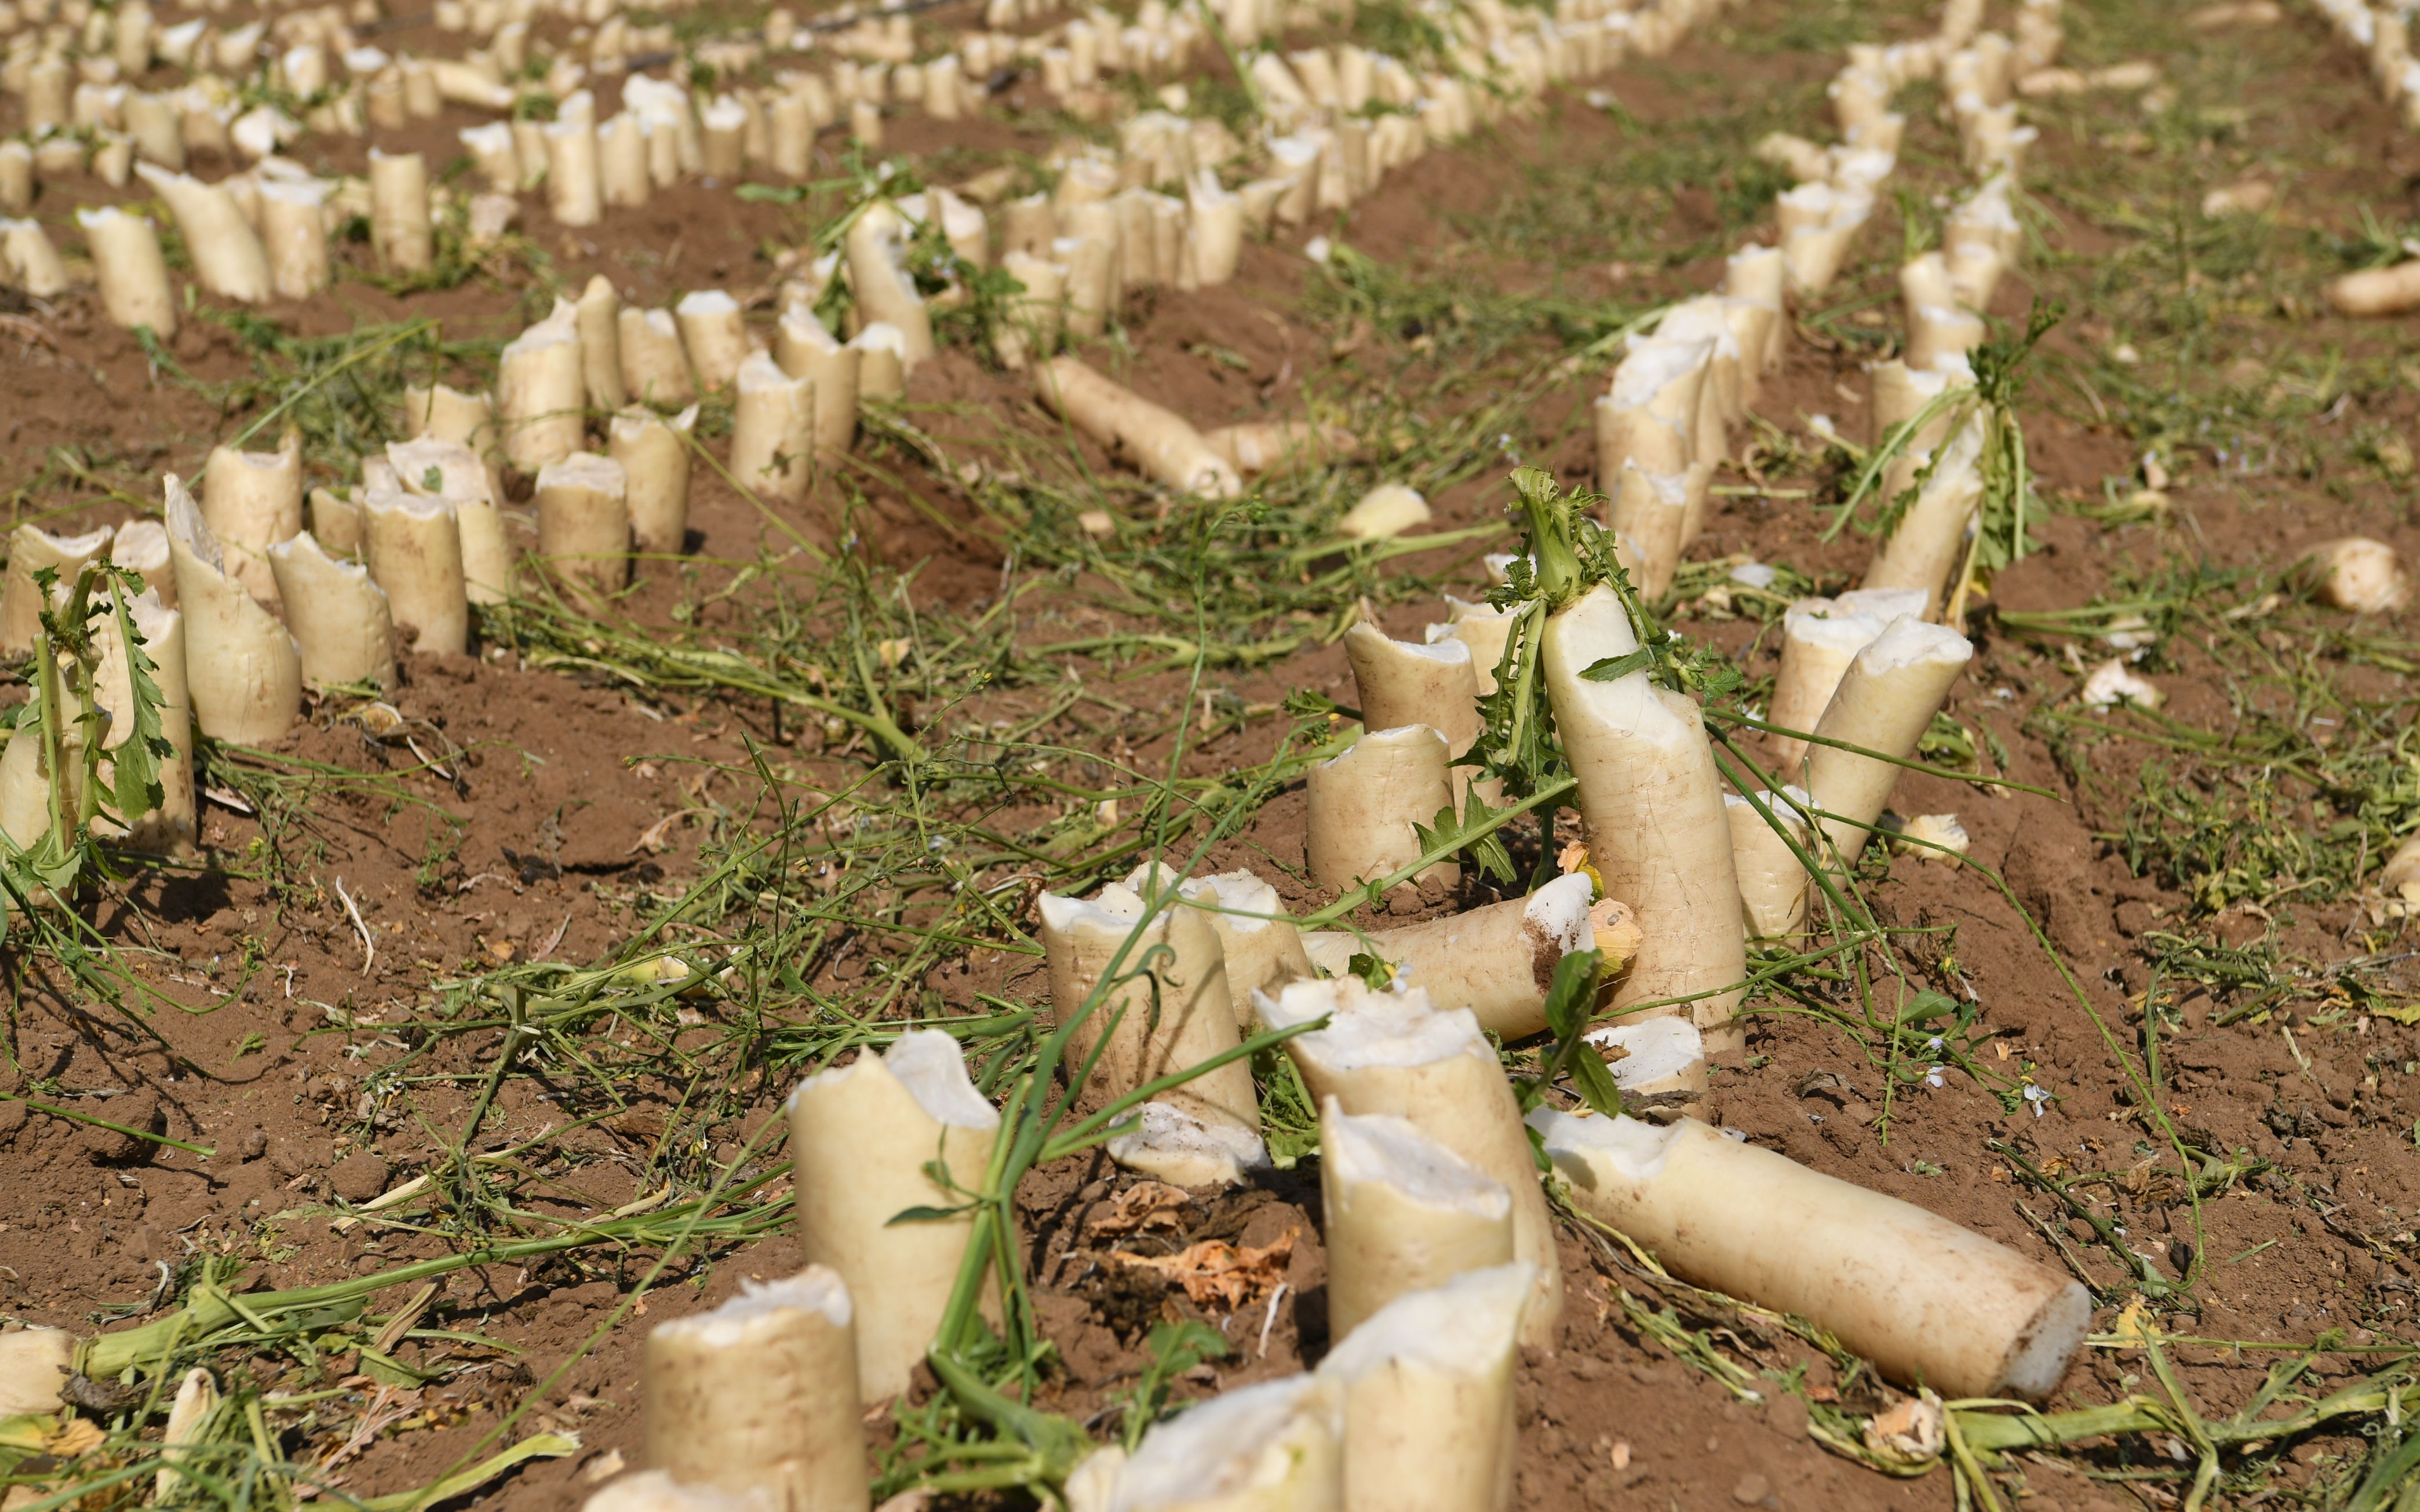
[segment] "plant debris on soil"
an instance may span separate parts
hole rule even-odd
[[[1250,243],[1233,285],[1138,294],[1086,359],[1201,425],[1319,415],[1377,440],[1370,455],[1218,501],[1168,498],[1038,409],[1025,377],[948,344],[805,504],[769,517],[710,469],[697,471],[690,548],[602,608],[533,593],[483,615],[473,655],[407,657],[396,688],[317,697],[291,733],[259,749],[205,745],[198,860],[122,865],[76,905],[89,931],[11,934],[0,1126],[0,1319],[129,1340],[70,1386],[74,1414],[0,1452],[8,1512],[151,1502],[166,1405],[184,1366],[209,1365],[225,1396],[176,1500],[567,1509],[640,1455],[638,1362],[646,1328],[795,1270],[781,1103],[802,1076],[922,1026],[950,1029],[986,1094],[1007,1089],[1048,1030],[1034,899],[1115,880],[1155,852],[1259,872],[1299,916],[1331,903],[1304,872],[1304,774],[1357,715],[1340,636],[1361,614],[1411,640],[1517,542],[1505,475],[1525,463],[1580,485],[1594,468],[1588,400],[1640,316],[1711,286],[1784,183],[1747,152],[1770,130],[1817,131],[1842,46],[1922,34],[1927,5],[1744,0],[1681,45],[1401,170],[1340,222]],[[1874,928],[1853,950],[1753,959],[1745,1051],[1716,1066],[1706,1118],[1808,1166],[1910,1201],[2072,1273],[2093,1292],[2094,1334],[2039,1420],[1953,1411],[1979,1469],[1907,1448],[1912,1399],[1807,1323],[1685,1285],[1619,1237],[1564,1216],[1561,1334],[1520,1364],[1518,1504],[1540,1507],[2414,1506],[2420,1400],[2420,949],[2381,864],[2420,825],[2420,626],[2313,605],[2289,576],[2302,546],[2356,532],[2420,556],[2412,500],[2420,348],[2410,324],[2326,314],[2325,279],[2399,257],[2420,229],[2420,146],[2316,15],[2214,31],[2149,0],[2069,0],[2066,62],[2158,61],[2162,99],[2108,90],[2027,101],[2026,258],[1993,301],[1995,339],[2052,310],[2019,409],[2046,516],[1968,615],[1978,652],[1892,807],[1961,818],[1966,864],[1872,848],[1857,879]],[[287,405],[317,482],[349,482],[410,381],[487,386],[500,345],[597,270],[648,307],[704,285],[770,293],[776,250],[808,244],[843,204],[689,183],[579,233],[535,223],[444,287],[349,280],[308,302],[197,310],[164,347],[111,327],[85,288],[0,323],[0,472],[13,520],[63,529],[157,513],[161,480]],[[1314,1365],[1327,1347],[1314,1114],[1280,1055],[1256,1060],[1276,1168],[1238,1192],[1183,1192],[1080,1153],[1037,1166],[1014,1198],[1046,1359],[1032,1403],[1125,1442],[1187,1401]],[[1661,614],[1741,678],[1708,721],[1762,707],[1790,598],[1853,586],[1873,543],[1834,523],[1869,436],[1866,363],[1893,354],[1897,270],[1967,176],[1921,89],[1894,187],[1822,308],[1807,308]],[[1037,99],[957,132],[903,119],[888,153],[941,179],[1039,159],[1067,130]],[[929,1379],[870,1424],[877,1498],[914,1491],[972,1430]],[[1340,544],[1338,515],[1385,481],[1420,488],[1435,518],[1392,543]],[[1514,894],[1470,867],[1346,920],[1438,917]],[[2087,707],[2079,689],[2113,656],[2158,688],[2159,706]],[[2257,213],[2204,214],[2206,193],[2256,177],[2278,188]],[[701,38],[757,24],[752,8],[681,11]],[[1570,837],[1506,827],[1525,872]],[[442,164],[467,112],[406,133]],[[861,174],[826,136],[817,171]],[[436,44],[402,16],[383,45]],[[1364,30],[1415,15],[1373,0]]]

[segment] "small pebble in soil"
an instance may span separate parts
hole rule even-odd
[[[1772,1494],[1769,1480],[1761,1473],[1751,1473],[1740,1478],[1733,1488],[1731,1494],[1734,1501],[1743,1505],[1755,1505],[1762,1503]]]

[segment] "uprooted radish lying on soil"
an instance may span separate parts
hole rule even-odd
[[[12,529],[0,596],[0,896],[10,1011],[0,1102],[0,1508],[427,1506],[1309,1508],[2420,1506],[2413,1302],[2420,1187],[2420,788],[2411,608],[2420,78],[2396,6],[2002,0],[931,0],[875,11],[442,0],[432,9],[0,0],[0,378]]]

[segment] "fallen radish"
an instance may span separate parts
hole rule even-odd
[[[850,1065],[822,1071],[803,1080],[787,1101],[800,1252],[810,1266],[828,1266],[842,1276],[851,1301],[860,1398],[870,1405],[906,1392],[913,1366],[924,1357],[954,1287],[974,1219],[959,1195],[980,1189],[1000,1123],[999,1112],[974,1089],[956,1040],[939,1030],[906,1031],[881,1057],[863,1050]],[[922,1205],[946,1214],[893,1223],[903,1211]]]
[[[1063,356],[1035,366],[1035,392],[1047,408],[1144,473],[1181,491],[1228,499],[1242,493],[1241,482],[1233,467],[1208,445],[1188,422],[1094,372],[1074,357]]]
[[[677,1482],[765,1496],[775,1505],[803,1512],[862,1512],[869,1501],[851,1294],[839,1273],[826,1265],[812,1265],[795,1276],[768,1283],[744,1279],[739,1293],[715,1309],[659,1324],[646,1336],[643,1380],[646,1463]]]
[[[76,211],[77,223],[86,239],[105,312],[112,323],[126,329],[147,328],[163,340],[173,336],[178,329],[178,303],[155,228],[147,218],[112,207]]]
[[[1361,450],[1357,436],[1340,425],[1306,421],[1248,423],[1220,427],[1202,433],[1205,443],[1242,475],[1282,475],[1299,470],[1316,470],[1353,458]]]
[[[1324,1107],[1330,1097],[1346,1115],[1384,1114],[1407,1119],[1430,1138],[1453,1149],[1505,1187],[1512,1196],[1515,1257],[1537,1267],[1536,1297],[1527,1316],[1523,1341],[1544,1345],[1551,1341],[1561,1308],[1561,1276],[1553,1230],[1512,1087],[1490,1042],[1468,1010],[1439,1011],[1419,987],[1380,993],[1353,977],[1333,980],[1294,982],[1255,1003],[1259,1019],[1273,1028],[1285,1028],[1329,1017],[1328,1026],[1298,1035],[1284,1043],[1309,1091]]]
[[[1401,1294],[1342,1338],[1319,1365],[1318,1376],[1337,1392],[1342,1430],[1343,1512],[1498,1512],[1512,1505],[1516,1453],[1514,1375],[1524,1308],[1535,1293],[1532,1267],[1515,1263],[1465,1273],[1433,1288]]]
[[[1372,489],[1340,517],[1336,532],[1348,539],[1369,541],[1388,539],[1428,523],[1433,516],[1428,502],[1418,491],[1401,484],[1387,484]]]
[[[1556,878],[1530,894],[1450,916],[1360,935],[1337,932],[1314,933],[1304,940],[1312,961],[1332,976],[1343,976],[1351,955],[1366,953],[1385,962],[1435,1001],[1472,1011],[1481,1028],[1509,1042],[1546,1031],[1545,995],[1564,954],[1596,949],[1606,952],[1605,975],[1610,979],[1638,950],[1639,933],[1623,905],[1612,903],[1609,928],[1598,929],[1591,918],[1592,885],[1587,873],[1575,872]]]
[[[1921,1209],[1814,1171],[1690,1119],[1658,1126],[1625,1117],[1575,1116],[1542,1107],[1528,1119],[1573,1205],[1637,1242],[1682,1278],[1772,1309],[1803,1316],[1900,1384],[1923,1384],[1949,1397],[2042,1397],[2057,1385],[2091,1321],[2091,1295],[2063,1274]]]
[[[2356,536],[2331,539],[2304,549],[2292,569],[2291,578],[2325,605],[2360,613],[2392,612],[2407,607],[2412,598],[2412,580],[2394,548],[2374,539]]]
[[[1404,1119],[1386,1115],[1349,1115],[1331,1097],[1322,1106],[1320,1128],[1320,1184],[1326,1264],[1329,1337],[1340,1342],[1397,1297],[1435,1287],[1467,1272],[1508,1264],[1513,1258],[1512,1197],[1504,1184]]]

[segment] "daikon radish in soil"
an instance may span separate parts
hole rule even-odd
[[[146,590],[157,594],[163,607],[176,608],[174,582],[164,525],[154,519],[134,520],[117,529],[108,549],[111,563],[139,573]],[[6,607],[0,607],[0,619],[6,618]]]
[[[1783,795],[1759,791],[1754,801],[1730,792],[1723,795],[1730,824],[1734,866],[1739,877],[1744,912],[1752,938],[1776,939],[1793,933],[1804,921],[1808,905],[1809,878],[1805,864],[1791,848],[1790,841],[1810,858],[1821,853],[1803,810],[1808,800],[1803,789],[1786,785]]]
[[[1448,617],[1446,623],[1424,625],[1424,640],[1433,643],[1453,639],[1471,648],[1475,682],[1481,696],[1497,691],[1497,674],[1517,616],[1517,610],[1497,610],[1484,604],[1473,604],[1447,596]]]
[[[1434,1288],[1466,1273],[1511,1263],[1513,1255],[1512,1197],[1504,1184],[1404,1119],[1387,1115],[1349,1115],[1331,1097],[1323,1105],[1320,1129],[1320,1184],[1327,1273],[1328,1337],[1341,1343],[1364,1320],[1402,1294]]]
[[[659,1323],[647,1335],[642,1378],[646,1463],[682,1484],[707,1485],[737,1493],[762,1491],[777,1506],[806,1512],[861,1512],[870,1504],[850,1291],[836,1270],[812,1264],[796,1275],[772,1282],[742,1280],[739,1293],[715,1309]]]
[[[860,359],[857,393],[861,405],[868,401],[894,402],[906,396],[907,339],[897,327],[884,321],[870,322],[846,345]]]
[[[302,527],[303,491],[300,432],[288,430],[274,452],[248,452],[226,446],[213,447],[208,458],[200,498],[201,513],[219,541],[238,579],[259,600],[273,607],[278,604],[278,591],[264,552],[268,547],[295,535]]]
[[[557,577],[584,596],[615,594],[628,582],[630,540],[626,475],[620,464],[606,456],[581,451],[540,471],[534,494],[538,529],[538,549]]]
[[[1980,506],[1984,487],[1978,467],[1983,445],[1983,428],[1979,415],[1962,426],[1942,447],[1934,459],[1932,476],[1921,485],[1916,497],[1874,554],[1860,586],[1867,588],[1913,588],[1926,594],[1925,613],[1928,618],[1941,610],[1948,579],[1963,561],[1967,531]]]
[[[1227,1390],[1149,1429],[1132,1457],[1114,1446],[1097,1451],[1077,1467],[1064,1487],[1068,1512],[1342,1512],[1342,1463],[1338,1434],[1339,1411],[1332,1387],[1309,1375],[1295,1375]]]
[[[1450,757],[1463,756],[1481,732],[1476,664],[1468,647],[1454,639],[1427,643],[1392,640],[1379,627],[1364,619],[1350,627],[1342,640],[1354,677],[1365,729],[1388,730],[1408,725],[1426,725],[1445,737]],[[1468,768],[1460,768],[1455,776],[1466,780]],[[1456,780],[1453,784],[1458,793],[1466,780]]]
[[[499,502],[498,471],[476,456],[469,447],[425,435],[408,442],[390,442],[385,453],[403,492],[442,497],[451,506],[458,533],[466,597],[471,604],[499,604],[507,601],[516,554],[507,541]]]
[[[698,409],[694,404],[668,421],[644,407],[633,406],[615,413],[609,424],[609,455],[624,468],[631,533],[636,550],[650,555],[678,555],[686,550],[692,457],[685,438],[695,424]]]
[[[600,272],[591,277],[577,302],[577,324],[582,354],[583,385],[589,409],[609,413],[619,409],[629,401],[623,374],[619,344],[621,299],[612,281]]]
[[[635,401],[662,409],[677,409],[694,403],[699,395],[673,312],[665,309],[641,309],[625,306],[617,317],[618,350],[626,391]]]
[[[289,632],[238,581],[196,502],[174,473],[163,477],[165,517],[180,609],[185,617],[188,677],[194,719],[201,733],[216,740],[258,746],[286,733],[301,710],[302,678],[299,649]]]
[[[1440,1004],[1470,1009],[1481,1027],[1509,1042],[1545,1031],[1545,995],[1564,954],[1593,949],[1606,951],[1605,976],[1612,979],[1639,948],[1639,933],[1622,904],[1610,905],[1607,928],[1598,929],[1591,919],[1592,884],[1584,872],[1559,876],[1530,894],[1446,917],[1358,935],[1335,931],[1311,934],[1304,942],[1313,963],[1340,977],[1353,953],[1373,954]]]
[[[1578,807],[1587,830],[1589,856],[1608,895],[1630,906],[1642,935],[1638,952],[1615,989],[1613,1007],[1683,998],[1667,1011],[1688,1015],[1716,1050],[1738,1044],[1742,1033],[1731,1022],[1745,972],[1744,922],[1722,785],[1695,701],[1654,685],[1643,667],[1606,682],[1583,676],[1590,668],[1630,656],[1639,649],[1628,615],[1611,589],[1602,586],[1558,604],[1576,572],[1566,545],[1541,550],[1540,588],[1553,610],[1546,621],[1540,661],[1557,728],[1577,784]]]
[[[396,629],[416,654],[458,655],[468,649],[469,602],[459,528],[452,500],[379,489],[366,495],[364,507],[365,552],[372,578],[386,594]]]
[[[1512,1505],[1517,1450],[1514,1379],[1522,1314],[1534,1290],[1531,1266],[1516,1263],[1465,1273],[1432,1289],[1401,1294],[1347,1335],[1321,1361],[1318,1375],[1336,1389],[1342,1404],[1344,1512],[1501,1512]]]
[[[386,594],[370,578],[366,567],[332,559],[307,531],[268,548],[268,561],[276,576],[287,625],[297,641],[303,681],[316,687],[367,681],[390,689],[396,686],[396,633]]]
[[[1704,396],[1715,349],[1712,341],[1657,340],[1636,346],[1617,367],[1609,393],[1593,405],[1599,488],[1610,498],[1617,496],[1622,466],[1628,462],[1652,474],[1683,473],[1697,457]]]
[[[1277,1029],[1331,1016],[1327,1027],[1295,1036],[1284,1044],[1308,1090],[1324,1106],[1331,1097],[1347,1115],[1381,1114],[1403,1118],[1503,1184],[1512,1196],[1515,1257],[1538,1267],[1535,1295],[1523,1334],[1525,1343],[1551,1342],[1561,1307],[1561,1277],[1554,1233],[1514,1093],[1494,1049],[1466,1008],[1441,1012],[1419,987],[1379,993],[1350,978],[1294,983],[1255,1002],[1260,1021]]]
[[[86,239],[105,314],[113,323],[126,329],[147,328],[163,340],[174,336],[178,328],[178,304],[157,233],[147,218],[112,207],[77,209],[76,219]]]
[[[808,379],[813,389],[814,433],[819,453],[827,461],[846,453],[854,439],[858,423],[858,393],[862,354],[857,347],[839,342],[821,325],[810,308],[795,306],[784,315],[779,326],[775,357],[781,368],[793,377]]]
[[[266,253],[251,222],[244,216],[225,184],[206,184],[185,174],[169,172],[147,162],[136,164],[134,171],[169,208],[177,220],[196,280],[204,291],[250,304],[266,301],[274,292]]]
[[[1920,591],[1905,589],[1859,589],[1830,598],[1807,598],[1793,603],[1784,614],[1782,645],[1774,695],[1764,722],[1789,731],[1812,732],[1854,655],[1880,635],[1889,622],[1904,614],[1922,614],[1926,597]],[[1803,736],[1774,733],[1767,736],[1777,775],[1794,778],[1807,746]]]
[[[1914,1205],[1828,1177],[1690,1119],[1661,1127],[1626,1117],[1581,1117],[1541,1108],[1529,1119],[1574,1206],[1631,1237],[1681,1278],[1765,1307],[1803,1316],[1904,1386],[1921,1383],[1947,1397],[2042,1397],[2057,1385],[2091,1321],[2091,1295],[2065,1274]]]
[[[1209,446],[1187,421],[1101,376],[1074,357],[1063,356],[1034,367],[1034,388],[1045,406],[1145,474],[1180,490],[1220,498],[1236,497],[1243,489],[1234,467]]]
[[[1336,891],[1385,877],[1419,861],[1425,852],[1414,826],[1434,825],[1441,810],[1454,806],[1449,749],[1444,736],[1425,724],[1415,724],[1366,732],[1343,753],[1311,769],[1306,780],[1306,861],[1314,883]],[[1450,887],[1460,876],[1459,864],[1449,856],[1424,867],[1416,880],[1435,878]]]
[[[113,532],[107,526],[75,536],[54,534],[29,523],[17,526],[10,534],[5,586],[0,588],[0,652],[20,656],[33,649],[43,608],[63,609],[75,580],[85,566],[110,551]],[[34,574],[44,567],[54,570],[55,579],[48,606]]]
[[[2325,605],[2362,613],[2392,612],[2407,607],[2412,597],[2412,581],[2397,551],[2385,543],[2364,537],[2345,537],[2325,541],[2304,549],[2293,568],[2293,577]]]
[[[738,302],[728,293],[719,289],[700,289],[686,295],[673,309],[683,347],[700,386],[709,393],[731,386],[754,347]]]
[[[1832,816],[1816,821],[1835,858],[1819,856],[1827,866],[1853,867],[1886,805],[1903,768],[1842,747],[1855,747],[1901,761],[1910,760],[1952,685],[1974,656],[1970,642],[1951,629],[1902,615],[1857,655],[1842,679],[1814,733],[1839,746],[1816,744],[1807,754],[1806,785],[1813,808]]]
[[[806,495],[815,453],[814,392],[811,379],[787,375],[769,354],[754,351],[740,365],[737,380],[729,471],[740,486],[762,499],[796,503]]]
[[[908,226],[894,207],[878,200],[864,207],[843,238],[852,293],[867,323],[885,322],[899,330],[905,339],[904,363],[909,373],[933,356],[935,349],[930,313],[905,265]]]
[[[1301,937],[1275,887],[1249,870],[1238,870],[1186,880],[1179,892],[1202,913],[1220,940],[1230,993],[1240,1033],[1251,1024],[1251,995],[1314,974]],[[1127,878],[1128,888],[1137,887],[1137,879]]]
[[[577,325],[577,306],[559,300],[555,311],[503,348],[494,396],[503,455],[512,466],[530,475],[581,449],[584,440],[585,380]]]
[[[1038,903],[1054,1013],[1063,1024],[1078,1014],[1108,977],[1111,982],[1071,1037],[1071,1067],[1100,1052],[1088,1091],[1104,1102],[1193,1067],[1240,1043],[1220,937],[1201,911],[1170,899],[1153,912],[1140,890],[1112,883],[1089,901],[1044,893]],[[1259,1145],[1259,1106],[1248,1062],[1238,1059],[1202,1073],[1158,1098],[1236,1132],[1238,1151],[1249,1158]]]
[[[923,1358],[948,1304],[973,1225],[962,1194],[981,1188],[998,1130],[1000,1114],[974,1089],[957,1041],[939,1030],[909,1030],[880,1056],[863,1050],[852,1063],[808,1076],[787,1100],[800,1253],[809,1265],[828,1266],[842,1276],[851,1300],[860,1398],[870,1405],[906,1391],[913,1366]],[[953,1210],[947,1217],[892,1223],[903,1211],[919,1206]],[[938,1184],[926,1168],[938,1162],[952,1185]]]

